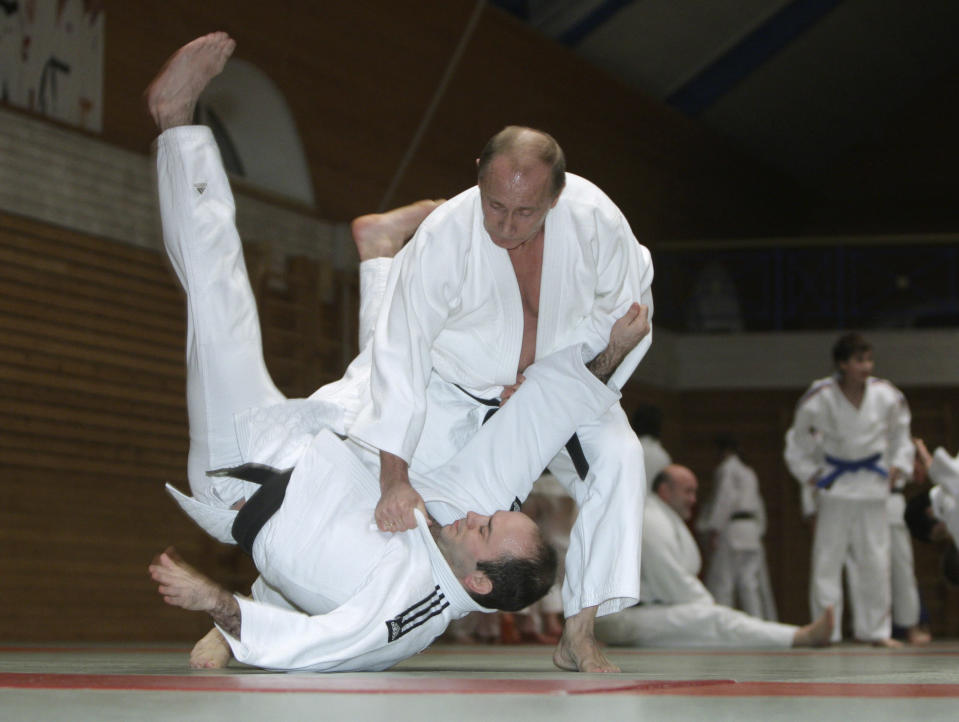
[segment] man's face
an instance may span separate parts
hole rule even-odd
[[[505,556],[520,557],[529,556],[535,547],[538,534],[535,522],[521,512],[498,511],[492,517],[469,512],[466,517],[441,528],[436,536],[437,543],[457,577],[461,578],[475,571],[477,562],[497,560]]]
[[[518,170],[513,160],[506,156],[499,156],[492,160],[479,184],[485,228],[495,245],[508,250],[513,250],[537,235],[544,226],[546,215],[559,199],[550,196],[550,174],[548,166],[541,163],[528,164],[523,170]]]
[[[696,497],[698,485],[695,476],[686,469],[679,471],[671,471],[671,480],[659,487],[662,491],[660,495],[664,502],[675,511],[683,520],[687,521],[691,519],[693,509],[696,503]]]
[[[873,354],[871,350],[867,350],[855,354],[847,360],[839,363],[839,368],[845,380],[863,385],[873,373],[874,365]]]

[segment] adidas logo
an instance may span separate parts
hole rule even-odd
[[[194,184],[195,189],[201,196],[207,188],[207,184],[208,183],[204,182]]]

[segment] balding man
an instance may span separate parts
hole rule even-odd
[[[818,620],[803,627],[761,620],[717,604],[699,579],[701,559],[697,544],[687,526],[695,504],[698,485],[695,475],[686,467],[674,464],[667,467],[655,480],[645,508],[642,547],[641,604],[597,621],[596,637],[612,645],[662,647],[715,647],[782,648],[828,644],[832,623],[832,610],[828,609]]]
[[[478,183],[432,212],[396,259],[373,339],[372,400],[349,429],[350,438],[381,453],[381,499],[375,516],[381,529],[406,529],[415,526],[413,511],[424,503],[409,482],[409,470],[429,470],[443,463],[474,434],[499,397],[506,398],[531,362],[569,344],[585,344],[586,356],[603,350],[614,322],[637,300],[652,311],[650,254],[634,237],[624,216],[599,187],[566,171],[563,151],[546,132],[510,126],[489,140],[478,161]],[[580,507],[567,554],[563,596],[566,624],[553,660],[560,668],[593,672],[619,671],[603,655],[593,637],[594,618],[635,604],[639,594],[638,558],[645,487],[642,449],[618,403],[595,422],[585,423],[549,467]],[[611,385],[621,388],[650,346],[651,334],[612,372]]]

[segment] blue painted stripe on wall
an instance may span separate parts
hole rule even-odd
[[[631,4],[635,0],[606,0],[559,36],[558,40],[571,47],[576,45],[600,26],[606,23],[623,8]]]
[[[668,103],[688,115],[695,116],[704,111],[773,56],[814,25],[840,4],[843,0],[794,0],[745,37],[722,56],[666,99]]]

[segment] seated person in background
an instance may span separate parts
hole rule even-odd
[[[697,545],[686,523],[691,518],[698,484],[694,473],[686,467],[673,464],[660,473],[655,480],[644,513],[641,576],[641,601],[639,605],[597,620],[596,633],[598,639],[612,645],[660,647],[703,647],[781,648],[828,645],[833,623],[833,611],[829,607],[815,622],[802,627],[761,620],[717,604],[699,579],[701,559]]]

